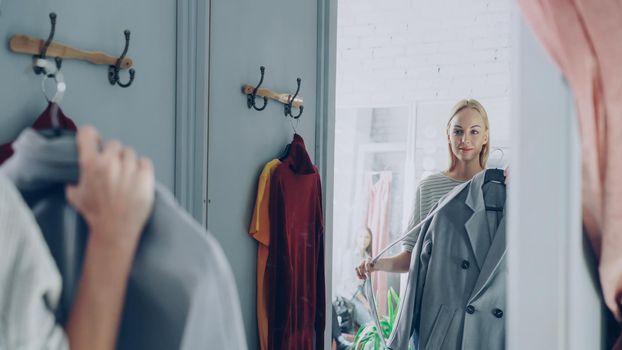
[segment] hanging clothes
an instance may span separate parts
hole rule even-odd
[[[313,165],[305,148],[303,139],[296,133],[290,148],[288,155],[276,169],[272,177],[270,187],[270,225],[271,229],[267,273],[270,284],[269,319],[269,350],[302,350],[323,349],[325,321],[324,232],[320,177],[317,168]]]
[[[0,175],[0,245],[2,252],[0,259],[0,349],[42,349],[57,350],[69,348],[68,342],[61,325],[56,323],[54,312],[58,306],[61,292],[61,277],[35,219],[11,181]]]
[[[218,242],[182,209],[167,190],[157,183],[152,212],[143,230],[129,277],[116,349],[247,349],[238,296],[230,266]],[[63,279],[63,285],[57,322],[64,324],[76,294],[88,235],[88,228],[82,217],[66,202],[64,186],[77,182],[79,175],[78,154],[74,137],[46,138],[27,128],[14,143],[15,154],[0,168],[0,172],[10,178],[19,190],[30,208],[35,208],[34,213]]]
[[[257,311],[258,332],[261,350],[268,350],[268,313],[267,304],[270,291],[268,282],[265,278],[266,266],[268,261],[270,236],[269,208],[270,180],[276,168],[282,163],[279,159],[274,159],[265,165],[260,175],[258,182],[258,186],[255,204],[249,229],[249,233],[258,243],[257,266]]]
[[[36,130],[50,129],[54,126],[51,117],[51,109],[53,108],[53,104],[49,103],[47,107],[44,111],[35,121],[31,127]],[[77,130],[75,123],[63,113],[61,109],[57,109],[58,113],[59,125],[60,128],[75,131]],[[0,165],[12,156],[14,152],[12,146],[12,142],[0,145]]]
[[[368,206],[365,221],[366,226],[372,231],[372,255],[376,255],[382,248],[387,246],[390,242],[389,219],[390,221],[390,194],[392,177],[392,173],[388,171],[384,171],[379,173],[379,179],[374,183],[373,179],[374,173],[368,173],[366,181],[368,190]],[[373,282],[373,288],[377,296],[378,304],[378,309],[381,314],[386,314],[388,283],[387,274],[383,273],[376,276]]]
[[[505,348],[506,277],[507,273],[505,257],[506,253],[505,212],[506,193],[504,184],[493,182],[484,183],[486,171],[482,171],[470,181],[455,188],[432,209],[431,218],[426,219],[412,254],[406,288],[401,300],[394,330],[388,341],[388,348],[396,350],[407,349],[411,336],[420,349],[496,350]]]

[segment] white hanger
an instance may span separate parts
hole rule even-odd
[[[44,69],[44,72],[42,82],[42,91],[47,101],[51,103],[59,103],[62,99],[66,90],[66,85],[63,74],[60,71],[57,66],[56,63],[48,60],[40,58],[36,60],[35,65]],[[50,98],[47,92],[45,84],[48,78],[52,78],[56,83],[56,90],[53,96]]]

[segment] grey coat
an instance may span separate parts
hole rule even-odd
[[[117,347],[123,349],[247,349],[237,291],[230,266],[218,242],[189,216],[176,202],[166,189],[157,185],[153,211],[142,234],[129,279]],[[31,130],[25,130],[14,144],[15,154],[0,169],[13,181],[32,210],[62,276],[62,292],[57,317],[59,324],[66,320],[77,291],[88,231],[84,221],[67,203],[64,193],[66,183],[75,183],[78,178],[77,153],[74,137],[47,139]]]
[[[482,187],[485,174],[483,171],[466,184],[453,190],[437,204],[439,211],[424,225],[411,257],[410,270],[406,288],[397,317],[397,325],[388,343],[389,349],[400,350],[407,349],[411,335],[418,349],[423,350],[451,349],[478,350],[503,349],[505,341],[506,271],[505,257],[506,253],[505,212],[486,211],[486,206],[505,207],[505,186],[491,182]]]

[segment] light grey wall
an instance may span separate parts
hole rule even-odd
[[[246,83],[255,85],[259,80],[259,66],[266,65],[264,86],[278,92],[294,92],[296,87],[296,77],[302,77],[301,94],[305,102],[304,113],[300,119],[298,131],[305,141],[310,154],[313,160],[316,134],[316,114],[317,46],[318,29],[317,2],[305,0],[269,0],[265,1],[243,0],[212,0],[211,14],[210,61],[209,151],[208,170],[208,227],[221,243],[232,265],[240,296],[247,335],[251,349],[257,349],[256,312],[256,256],[257,244],[247,233],[256,193],[257,179],[264,164],[277,156],[293,136],[292,128],[283,114],[283,105],[272,101],[263,112],[246,109],[246,98],[241,92],[241,86]]]
[[[8,48],[9,37],[18,33],[47,38],[50,26],[48,12],[56,12],[58,16],[55,40],[83,49],[96,50],[118,55],[122,52],[124,43],[123,29],[130,29],[132,34],[128,55],[135,61],[136,77],[133,85],[126,89],[110,85],[107,79],[107,66],[96,66],[85,62],[65,61],[62,68],[67,84],[67,91],[61,105],[63,111],[79,125],[94,124],[106,138],[116,138],[136,148],[139,153],[151,157],[154,161],[157,179],[169,188],[173,188],[174,179],[175,125],[176,23],[176,1],[154,0],[137,0],[133,1],[111,0],[102,1],[56,0],[43,1],[27,0],[3,0],[0,9],[0,38],[3,42],[0,52],[0,144],[14,139],[24,127],[30,126],[47,105],[40,89],[41,77],[35,75],[30,67],[32,61],[30,56],[11,53]],[[128,78],[127,72],[121,72],[123,81]]]

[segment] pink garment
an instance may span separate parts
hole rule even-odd
[[[372,255],[374,256],[390,243],[389,230],[389,222],[390,218],[389,214],[390,206],[390,187],[392,179],[392,172],[381,172],[378,181],[374,183],[372,173],[369,174],[366,182],[369,189],[368,209],[365,222],[372,233]],[[378,314],[386,315],[388,285],[386,273],[378,273],[372,281],[372,286],[374,291],[377,296]]]
[[[604,147],[603,123],[604,113],[604,108],[602,104],[601,81],[597,63],[591,45],[572,0],[543,0],[539,1],[519,0],[522,9],[528,21],[567,79],[575,95],[582,139],[583,217],[586,230],[595,252],[599,257],[601,248],[602,206],[602,175]]]
[[[576,2],[586,26],[597,60],[603,87],[604,119],[601,124],[603,138],[601,138],[603,151],[599,156],[603,163],[602,222],[602,240],[599,271],[607,305],[612,309],[618,321],[622,320],[622,315],[620,311],[620,303],[622,295],[622,234],[620,230],[622,226],[622,150],[619,143],[622,138],[622,70],[620,65],[622,61],[622,5],[621,1],[604,0],[594,1],[580,0]]]
[[[618,232],[622,226],[622,150],[617,143],[622,139],[622,46],[620,42],[622,35],[622,3],[618,0],[518,0],[528,20],[569,81],[576,99],[581,129],[583,160],[583,208],[585,228],[599,260],[599,273],[605,302],[619,321],[622,320],[620,305],[622,294],[622,232]],[[622,337],[614,348],[622,350]]]

